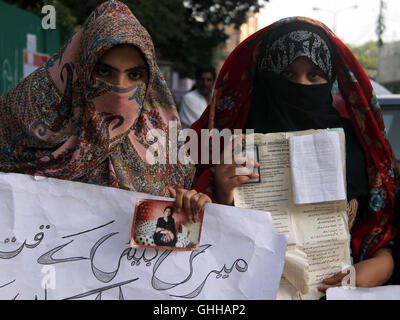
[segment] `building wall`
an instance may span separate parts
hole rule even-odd
[[[42,17],[37,16],[30,13],[5,3],[0,0],[0,30],[3,30],[0,34],[0,95],[2,95],[22,80],[24,76],[24,64],[25,66],[25,74],[30,70],[32,71],[39,57],[39,61],[44,61],[46,56],[51,55],[57,51],[61,46],[60,33],[58,29],[52,30],[50,29],[46,30],[42,28]]]
[[[249,11],[247,14],[247,21],[241,25],[240,29],[236,29],[231,25],[225,27],[225,32],[229,37],[226,41],[225,46],[221,47],[217,54],[216,62],[216,66],[217,72],[220,70],[224,62],[229,55],[240,43],[258,30],[258,18],[259,14]]]
[[[378,64],[378,68],[377,81],[390,89],[394,92],[400,92],[400,41],[390,43],[383,45],[379,53]]]
[[[240,43],[258,30],[258,18],[259,14],[257,13],[249,12],[247,16],[247,20],[246,23],[242,24],[241,28],[240,29]]]
[[[179,110],[179,108],[183,95],[190,91],[195,82],[193,79],[181,77],[178,72],[175,71],[173,63],[168,61],[163,60],[159,60],[158,63],[161,72],[164,77],[169,89],[170,89],[177,107]]]

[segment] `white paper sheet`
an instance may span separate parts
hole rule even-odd
[[[342,158],[339,135],[337,131],[329,131],[316,134],[293,136],[289,139],[292,180],[294,203],[299,204],[315,203],[342,200],[346,198],[345,185],[343,173]]]
[[[275,299],[284,264],[287,236],[280,235],[273,229],[270,215],[266,212],[210,204],[206,204],[199,250],[191,252],[149,249],[131,249],[129,243],[134,206],[136,198],[166,199],[118,189],[53,179],[16,174],[0,174],[0,299],[183,299]]]
[[[400,285],[391,285],[389,286],[383,286],[371,288],[340,287],[330,288],[328,289],[326,294],[327,300],[400,300]]]
[[[27,51],[32,52],[34,52],[33,53],[37,51],[37,36],[34,34],[29,34],[28,32],[27,37]]]
[[[350,258],[350,234],[348,228],[348,217],[346,211],[346,200],[332,201],[298,205],[294,204],[291,171],[289,138],[293,136],[316,134],[327,132],[327,130],[308,130],[296,132],[259,134],[248,137],[250,142],[258,145],[260,169],[260,183],[245,184],[235,189],[234,194],[235,207],[248,208],[270,212],[274,226],[279,233],[289,235],[286,256],[286,260],[281,283],[277,298],[285,300],[294,299],[319,299],[323,294],[317,290],[322,280],[335,274],[351,263]],[[337,130],[340,140],[342,168],[345,168],[344,147],[344,130]]]

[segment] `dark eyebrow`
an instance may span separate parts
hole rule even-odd
[[[139,66],[138,66],[128,69],[122,72],[129,72],[139,70],[147,70],[147,66],[141,65]],[[120,72],[120,70],[119,69],[105,63],[101,62],[99,62],[98,65],[109,68],[115,71]]]
[[[313,66],[313,70],[319,70],[323,72],[324,72],[319,66],[315,65]]]
[[[143,66],[136,66],[136,67],[125,70],[124,72],[129,72],[133,71],[146,70],[147,72],[147,66],[141,65]]]
[[[109,68],[116,71],[118,71],[120,70],[112,66],[102,62],[98,62],[97,65]]]

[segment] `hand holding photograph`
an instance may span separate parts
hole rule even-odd
[[[173,201],[142,199],[137,199],[135,209],[132,226],[131,239],[130,243],[132,247],[157,248],[175,250],[198,250],[202,222],[203,218],[203,211],[195,216],[187,214],[185,211],[176,211]]]

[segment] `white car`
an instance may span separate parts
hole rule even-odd
[[[385,87],[379,83],[371,79],[369,79],[373,88],[374,91],[376,95],[389,95],[393,93]]]
[[[382,109],[383,119],[385,124],[387,135],[398,163],[400,164],[400,94],[386,94],[384,95],[377,95],[378,100],[380,105]]]

